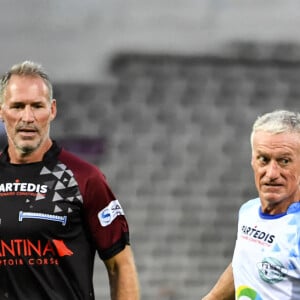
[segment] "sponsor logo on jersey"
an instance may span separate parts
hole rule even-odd
[[[74,255],[73,253],[67,246],[63,240],[50,240],[42,241],[40,240],[34,241],[27,239],[13,239],[9,241],[0,240],[0,267],[5,266],[31,265],[59,265],[59,257],[68,256]]]
[[[236,291],[236,295],[238,300],[262,300],[262,297],[253,289],[247,286],[239,286]]]
[[[256,242],[265,244],[270,245],[272,244],[275,238],[275,235],[262,231],[259,230],[255,227],[251,227],[243,225],[241,229],[243,234],[243,238],[253,241],[257,241]]]
[[[124,215],[124,212],[118,200],[113,200],[115,201],[112,201],[103,209],[98,213],[98,218],[100,222],[100,224],[104,227],[109,225],[120,215]]]
[[[47,193],[48,187],[47,185],[37,184],[33,183],[21,182],[17,179],[13,182],[9,183],[9,182],[0,184],[0,196],[11,196],[18,195],[20,196],[24,195],[25,196],[30,195],[35,196],[39,194],[43,195]]]
[[[285,277],[287,275],[288,271],[279,260],[273,257],[266,257],[259,263],[257,265],[259,273],[261,279],[266,282],[272,284],[282,281]]]
[[[58,255],[62,257],[63,256],[69,256],[73,254],[73,252],[65,245],[64,241],[60,240],[53,239],[52,241],[56,248]]]
[[[63,226],[65,226],[67,221],[67,216],[63,216],[50,214],[41,213],[31,212],[26,212],[20,211],[19,214],[19,221],[22,222],[24,218],[25,219],[36,219],[52,221],[57,222],[61,222]]]

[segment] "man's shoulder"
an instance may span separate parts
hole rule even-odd
[[[101,174],[102,176],[102,173],[98,167],[87,161],[83,159],[77,155],[63,148],[62,147],[61,151],[58,156],[59,161],[60,161],[64,164],[71,170],[74,172],[78,171],[79,172],[83,174],[90,174],[88,175],[97,174]]]
[[[260,199],[258,198],[254,198],[249,200],[243,204],[242,205],[240,209],[240,211],[248,210],[253,209],[258,209],[260,206]]]

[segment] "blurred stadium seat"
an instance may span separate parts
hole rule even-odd
[[[294,47],[277,45],[270,47],[244,43],[235,45],[225,56],[198,56],[154,55],[138,53],[126,53],[116,56],[111,63],[110,72],[116,83],[83,85],[73,84],[55,84],[60,111],[53,133],[59,132],[58,138],[65,139],[72,133],[87,136],[91,139],[101,137],[105,142],[104,150],[99,148],[97,163],[107,177],[113,189],[123,204],[131,227],[131,237],[140,276],[143,300],[171,300],[196,299],[209,290],[231,258],[235,239],[237,212],[241,203],[256,195],[250,164],[250,149],[249,136],[252,124],[257,115],[279,108],[299,110],[300,82],[300,58]],[[100,298],[108,295],[107,286],[100,286],[97,280],[96,291]],[[96,268],[96,273],[101,267],[99,263]],[[286,52],[295,56],[286,57]]]

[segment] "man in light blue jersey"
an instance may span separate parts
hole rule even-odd
[[[254,173],[255,184],[258,191],[258,198],[250,200],[241,206],[239,213],[237,239],[232,261],[210,292],[202,300],[230,300],[239,299],[259,300],[266,299],[271,300],[300,299],[300,197],[300,113],[279,110],[259,116],[254,124],[251,136],[252,158],[251,163]]]

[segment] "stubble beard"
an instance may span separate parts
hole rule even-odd
[[[42,139],[41,139],[36,143],[32,145],[26,144],[28,145],[23,145],[23,146],[18,143],[19,142],[14,141],[14,145],[18,150],[21,154],[23,157],[27,156],[31,154],[35,151],[40,147],[42,143]]]

